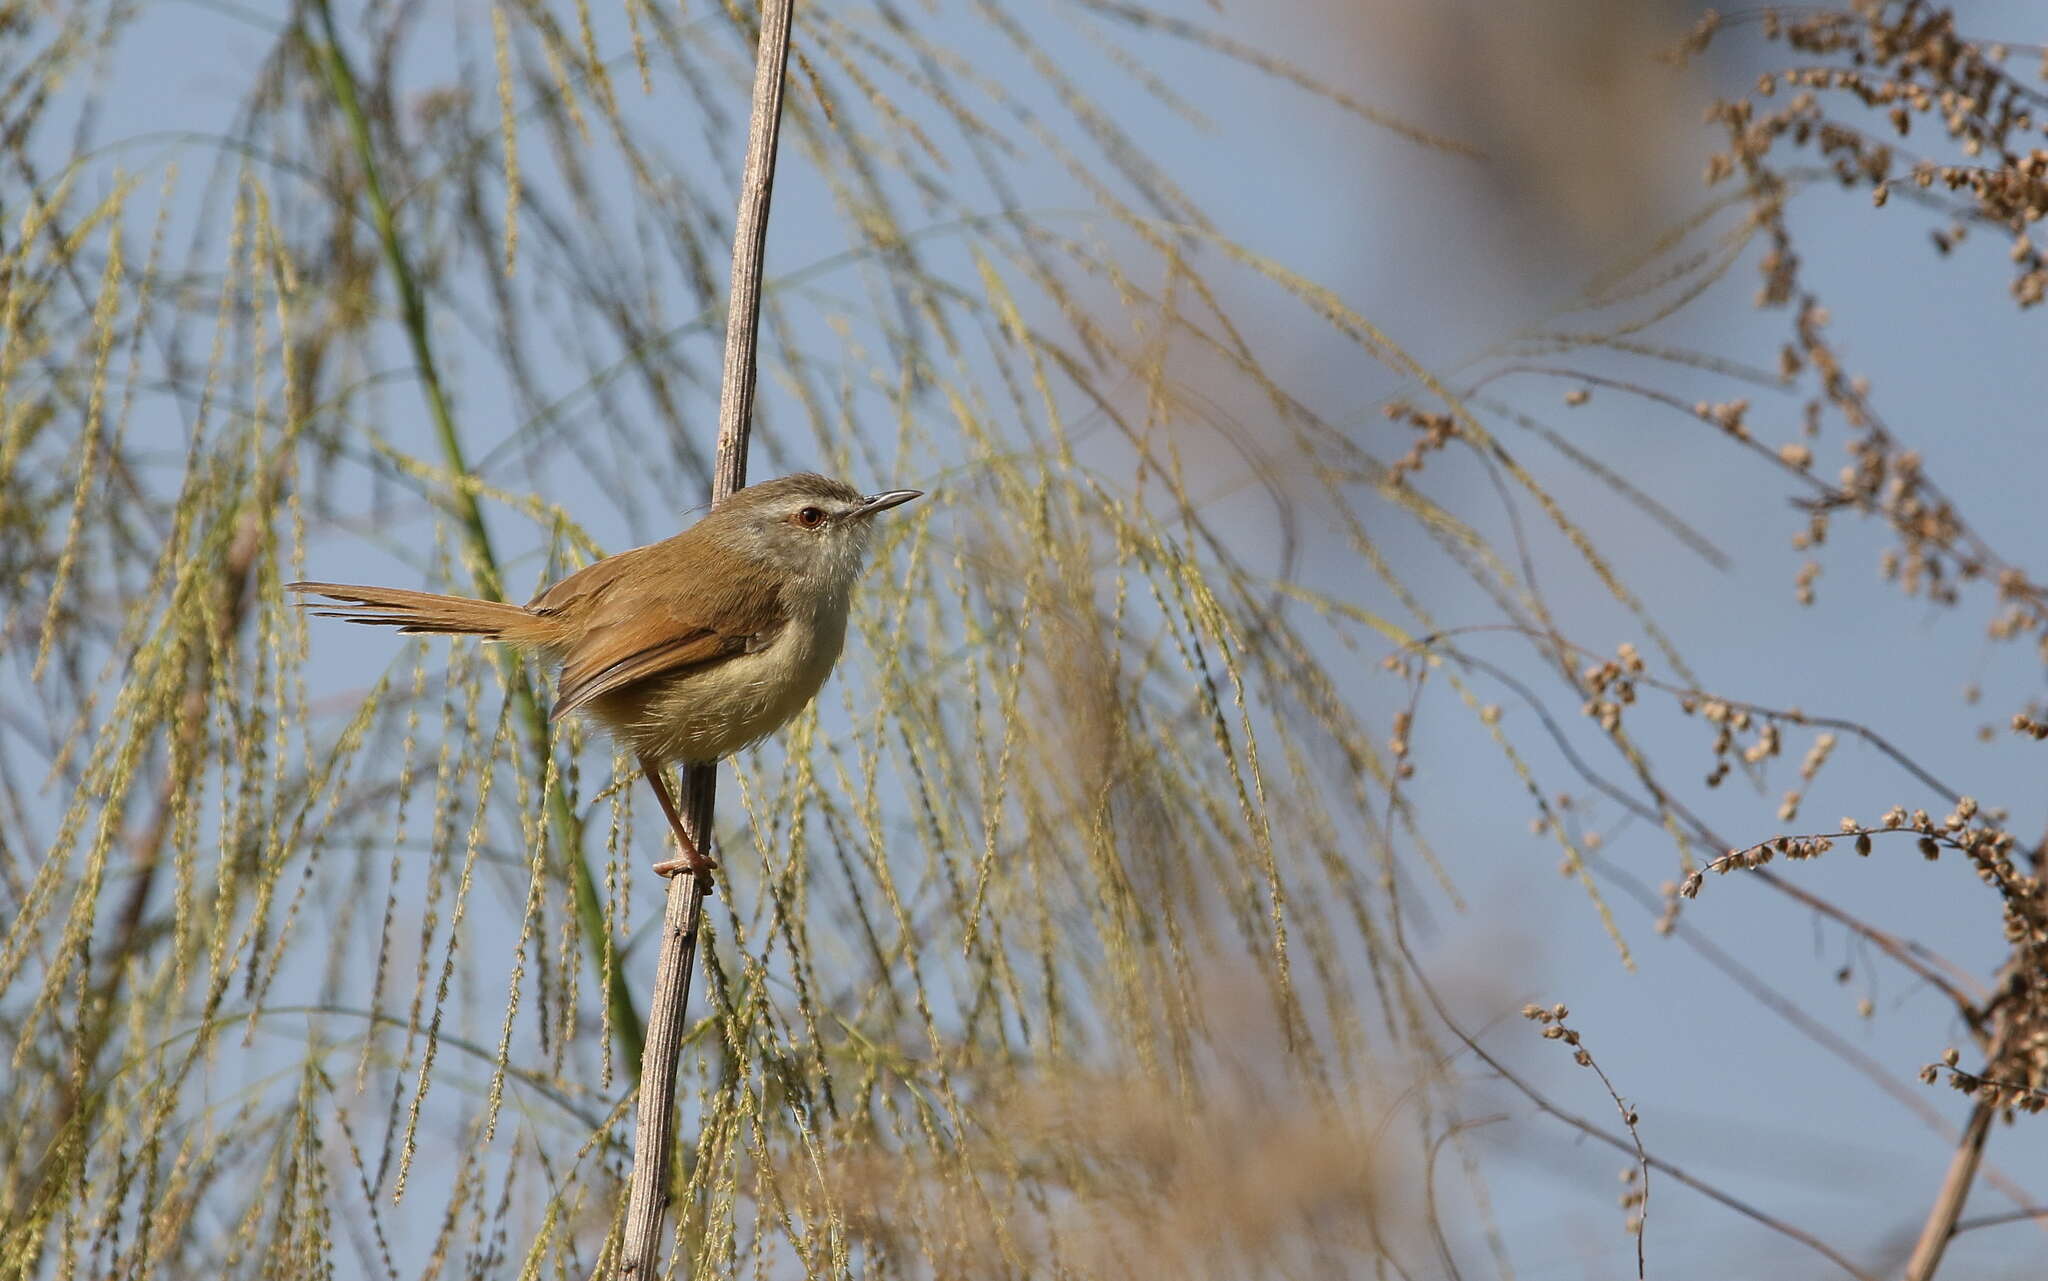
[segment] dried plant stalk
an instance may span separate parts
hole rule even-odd
[[[1988,1102],[1979,1102],[1974,1107],[1925,1225],[1916,1243],[1905,1273],[1907,1281],[1929,1281],[1935,1274],[1951,1239],[1983,1155],[1985,1143],[1997,1109]]]
[[[712,501],[719,503],[744,485],[756,375],[761,278],[794,0],[763,0],[758,38],[749,134],[735,225]],[[674,1090],[707,880],[697,876],[679,876],[668,881],[660,953],[646,1027],[628,1202],[617,1275],[622,1278],[650,1278],[658,1267],[673,1135]],[[686,770],[683,812],[687,833],[700,851],[710,848],[716,777],[716,765],[700,765]]]

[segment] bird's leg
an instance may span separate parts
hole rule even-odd
[[[703,855],[687,833],[660,766],[650,758],[642,756],[640,762],[645,776],[652,787],[680,848],[680,857],[656,863],[652,868],[657,874],[667,877],[688,872],[704,881],[708,891],[717,863]]]

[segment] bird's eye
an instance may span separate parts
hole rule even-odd
[[[795,518],[798,524],[805,528],[817,528],[825,521],[826,515],[823,510],[815,506],[806,506],[797,513]]]

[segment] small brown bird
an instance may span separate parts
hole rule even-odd
[[[637,756],[679,843],[683,856],[654,865],[664,877],[686,871],[706,878],[715,865],[690,842],[661,770],[666,763],[707,764],[737,752],[781,727],[811,701],[831,671],[844,642],[852,588],[862,569],[874,514],[922,496],[919,490],[893,490],[866,496],[838,480],[804,472],[737,490],[695,525],[664,541],[602,559],[546,589],[525,606],[410,590],[316,582],[292,582],[287,588],[340,603],[316,614],[416,633],[470,634],[534,651],[562,666],[555,716],[585,711]]]

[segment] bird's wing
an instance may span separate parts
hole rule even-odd
[[[625,577],[665,545],[658,543],[632,549],[596,561],[545,589],[527,604],[528,609],[544,616],[569,617],[584,609],[589,609],[620,584]]]
[[[744,575],[715,590],[681,590],[667,584],[632,587],[614,583],[590,601],[581,637],[566,655],[554,714],[566,715],[605,695],[647,679],[707,667],[764,647],[788,620],[777,589]]]

